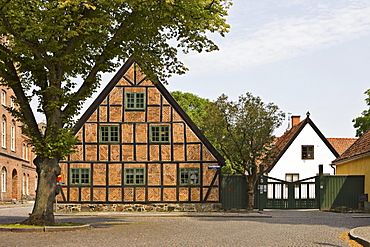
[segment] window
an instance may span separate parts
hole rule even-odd
[[[26,187],[27,189],[26,180],[26,174],[25,173],[23,174],[23,178],[22,183],[23,181],[22,193],[23,195],[27,195],[26,189],[27,191]]]
[[[15,104],[14,102],[14,98],[12,96],[11,101],[11,108],[14,108]]]
[[[199,168],[181,168],[180,171],[180,185],[198,185],[199,183]]]
[[[100,141],[103,142],[112,142],[116,143],[119,142],[119,126],[100,126]]]
[[[302,159],[314,159],[314,146],[312,145],[302,145]]]
[[[26,195],[29,195],[29,174],[27,174],[26,181]]]
[[[70,176],[71,174],[71,184],[74,185],[79,184],[86,185],[90,184],[90,168],[71,168],[70,171],[71,171]]]
[[[170,126],[168,125],[165,125],[161,126],[151,126],[150,133],[150,138],[151,142],[156,143],[169,143],[170,141]]]
[[[2,168],[1,179],[1,190],[2,192],[6,192],[6,179],[7,175],[6,168],[4,167]]]
[[[145,183],[145,179],[144,168],[125,168],[125,184],[128,185],[144,185]]]
[[[6,91],[2,90],[1,93],[1,101],[2,105],[6,106]]]
[[[6,119],[7,118],[3,117],[1,125],[1,143],[3,148],[6,148]]]
[[[26,152],[25,159],[28,160],[28,147],[26,143],[25,150],[25,154]]]
[[[26,146],[23,142],[22,147],[22,158],[25,159],[25,151],[26,147],[25,149]]]
[[[294,182],[299,180],[299,174],[286,174],[285,176],[285,180],[288,182]]]
[[[11,127],[11,150],[14,151],[15,151],[15,127],[13,122],[13,125]]]
[[[145,108],[145,94],[143,93],[135,93],[129,92],[131,93],[126,93],[125,102],[125,109],[130,110],[144,110]]]

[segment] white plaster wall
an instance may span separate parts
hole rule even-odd
[[[307,124],[291,145],[286,151],[268,175],[268,176],[280,179],[285,180],[285,173],[295,173],[299,174],[299,178],[300,180],[317,175],[319,171],[318,165],[323,164],[323,173],[334,175],[334,171],[330,164],[336,158],[333,154],[309,124]],[[301,145],[314,145],[314,159],[308,160],[301,160]]]

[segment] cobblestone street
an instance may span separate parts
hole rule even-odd
[[[94,228],[90,230],[86,230],[70,232],[48,233],[14,233],[0,232],[1,246],[138,246],[349,246],[346,242],[339,238],[340,234],[347,232],[354,227],[370,225],[370,218],[362,217],[356,217],[352,214],[342,214],[322,212],[316,210],[298,211],[272,211],[264,211],[264,214],[273,216],[270,218],[200,217],[140,217],[144,214],[135,214],[135,217],[117,216],[110,217],[88,216],[83,217],[76,215],[57,217],[57,221],[70,222],[68,221],[90,223]],[[0,209],[0,223],[19,221],[25,218],[24,212],[20,209],[8,210]]]

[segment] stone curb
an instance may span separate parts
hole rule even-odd
[[[0,231],[15,232],[50,232],[69,231],[74,231],[88,229],[92,228],[90,224],[84,224],[86,225],[70,226],[47,226],[43,227],[27,228],[22,228],[0,227]]]
[[[222,217],[229,218],[227,217],[238,218],[272,218],[272,216],[270,215],[256,213],[252,214],[229,213],[222,213],[224,214],[216,213],[211,213],[207,214],[201,213],[149,213],[120,213],[104,212],[101,212],[97,213],[67,213],[55,214],[55,216],[62,217],[69,217],[73,216],[82,217],[108,217],[106,216],[115,217]]]
[[[351,230],[350,230],[349,234],[350,238],[356,241],[360,244],[365,247],[370,247],[370,241],[364,237],[362,237],[358,235],[355,233],[356,229],[357,229],[359,228],[355,228]]]

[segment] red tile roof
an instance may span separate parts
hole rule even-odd
[[[317,134],[324,142],[334,155],[337,157],[339,156],[339,153],[332,145],[324,136],[309,117],[307,114],[307,118],[295,125],[289,130],[284,133],[281,137],[277,138],[274,148],[277,155],[275,159],[271,161],[266,161],[268,162],[264,163],[265,167],[268,167],[265,172],[269,173],[273,168],[278,161],[283,155],[299,134],[305,126],[307,124],[309,124],[314,130]],[[332,138],[335,139],[341,139],[339,138]],[[341,144],[344,145],[344,143]]]
[[[334,159],[333,163],[337,163],[346,160],[361,157],[364,155],[370,155],[370,130],[369,130],[365,133],[355,142],[339,157],[335,160]]]
[[[334,148],[338,153],[340,155],[344,153],[358,138],[327,138],[327,139],[329,142]]]

